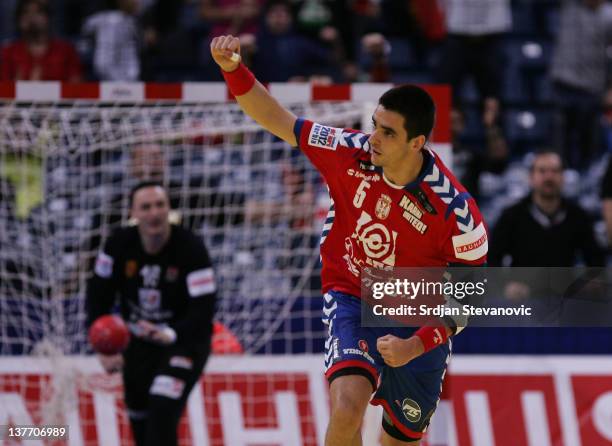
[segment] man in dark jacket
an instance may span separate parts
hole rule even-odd
[[[587,266],[603,266],[605,262],[604,251],[600,248],[595,239],[592,219],[580,206],[562,197],[563,173],[563,164],[560,155],[551,151],[542,151],[536,154],[531,167],[530,178],[532,192],[518,203],[506,209],[498,221],[492,233],[489,254],[489,265],[494,266],[506,265],[523,267],[527,266],[542,267],[572,267],[581,259]]]

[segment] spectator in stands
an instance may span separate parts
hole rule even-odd
[[[367,33],[361,40],[362,53],[366,55],[370,58],[371,62],[368,72],[367,82],[391,82],[391,69],[388,58],[391,48],[391,47],[385,36],[379,33]]]
[[[463,82],[467,75],[472,76],[479,91],[483,110],[482,119],[485,126],[489,127],[495,124],[500,114],[500,92],[503,73],[503,64],[500,45],[503,35],[511,30],[512,25],[510,0],[447,0],[445,13],[448,36],[441,56],[438,77],[440,82],[450,84],[453,88],[455,104],[461,104],[459,93]]]
[[[198,5],[189,0],[156,0],[145,11],[143,15],[143,36],[142,77],[143,81],[153,81],[174,82],[198,80],[197,65],[193,62],[198,59],[199,46],[209,32],[208,26],[197,12]]]
[[[556,46],[553,56],[550,76],[554,83],[557,114],[553,128],[553,139],[556,148],[563,153],[570,167],[582,168],[587,166],[599,149],[597,123],[598,110],[607,88],[612,88],[612,74],[611,65],[606,52],[612,43],[612,5],[604,0],[564,0],[561,8],[559,29]]]
[[[551,150],[544,150],[535,154],[530,172],[531,193],[520,202],[506,209],[498,221],[491,235],[489,255],[489,264],[493,266],[507,265],[506,256],[510,259],[509,266],[545,266],[570,267],[582,260],[587,266],[601,266],[605,264],[604,252],[597,244],[594,234],[592,219],[580,206],[562,197],[563,173],[563,163],[559,154]]]
[[[508,144],[501,127],[496,125],[487,128],[485,132],[485,150],[465,143],[462,139],[462,135],[465,129],[465,116],[462,110],[456,107],[451,110],[451,129],[454,167],[453,171],[471,195],[478,201],[480,197],[480,187],[479,182],[482,172],[489,172],[500,175],[507,168],[510,154]]]
[[[603,112],[601,120],[602,134],[605,150],[609,157],[607,169],[603,178],[601,187],[602,209],[603,217],[605,221],[609,247],[612,247],[612,89],[609,89],[604,98],[603,108]]]
[[[612,153],[612,88],[609,88],[604,97],[603,106],[603,113],[601,118],[602,138],[604,142],[604,151],[607,153]]]
[[[140,75],[139,44],[139,29],[136,16],[138,9],[139,0],[109,0],[109,9],[96,13],[88,18],[83,28],[83,36],[93,38],[93,69],[95,77],[101,81],[137,81]]]
[[[229,34],[238,35],[244,33],[253,33],[257,32],[258,20],[260,16],[260,10],[264,3],[264,0],[201,0],[200,5],[200,13],[202,18],[210,24],[211,28],[209,39],[220,35]]]
[[[287,0],[272,0],[268,2],[264,16],[263,26],[253,39],[248,39],[243,47],[243,52],[250,53],[253,61],[253,71],[260,80],[269,82],[302,81],[312,77],[323,76],[329,81],[333,78],[338,80],[340,71],[336,50],[341,46],[337,32],[332,28],[325,28],[323,34],[328,46],[321,45],[317,42],[295,32],[293,25],[291,6]],[[245,39],[241,35],[241,44]]]
[[[602,212],[606,228],[608,242],[608,246],[612,248],[612,159],[609,160],[607,169],[603,178],[601,189],[602,207]]]
[[[17,7],[16,19],[20,37],[3,48],[0,57],[0,80],[7,81],[27,80],[77,82],[81,81],[81,64],[77,52],[70,43],[53,37],[51,33],[49,22],[50,15],[47,2],[43,0],[21,0]]]

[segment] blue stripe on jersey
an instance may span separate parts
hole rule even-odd
[[[343,133],[342,135],[346,145],[350,148],[355,148],[355,143],[354,145],[353,138],[358,135],[355,133]]]
[[[332,228],[335,217],[335,208],[334,203],[332,198],[330,207],[327,214],[326,219],[323,226],[319,245],[322,245],[325,241],[325,240]]]
[[[449,205],[446,211],[445,216],[445,221],[449,217],[451,212],[453,212],[455,208],[458,208],[463,209],[464,207],[464,202],[470,199],[471,195],[467,192],[463,192],[455,196]]]
[[[366,149],[364,150],[369,150],[369,144],[366,148],[366,144],[367,144],[369,139],[369,135],[365,134],[363,134],[359,140],[361,144],[362,148]]]
[[[423,181],[430,186],[432,190],[448,207],[446,210],[446,220],[451,211],[455,213],[457,226],[460,231],[464,233],[473,230],[474,222],[467,201],[469,194],[465,193],[458,194],[457,190],[451,183],[450,179],[434,164],[431,173],[425,176]]]
[[[341,140],[346,147],[356,149],[362,149],[368,152],[369,148],[368,143],[369,135],[359,132],[343,132],[341,136]]]
[[[295,123],[293,131],[296,138],[297,146],[298,148],[300,144],[300,137],[301,133],[304,123],[304,119],[300,118],[298,118]]]

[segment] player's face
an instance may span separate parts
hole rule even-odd
[[[134,197],[131,211],[132,217],[137,219],[140,233],[144,236],[157,236],[165,234],[169,229],[169,219],[168,221],[170,207],[167,195],[163,188],[156,186],[146,187],[137,191]]]
[[[382,167],[387,167],[394,166],[404,161],[410,152],[414,139],[408,141],[407,132],[404,126],[404,117],[400,114],[390,110],[386,110],[382,105],[378,105],[372,117],[372,123],[373,129],[369,139],[372,152],[371,160],[374,165]]]
[[[531,174],[531,185],[535,193],[539,194],[545,197],[556,197],[560,195],[563,183],[563,174],[562,163],[559,155],[552,153],[547,153],[538,156],[535,158]]]

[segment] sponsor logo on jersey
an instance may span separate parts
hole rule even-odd
[[[411,200],[405,195],[401,199],[399,205],[403,210],[402,216],[421,234],[424,234],[427,230],[428,226],[421,220],[423,216],[423,211]]]
[[[343,257],[347,264],[348,271],[356,277],[359,277],[360,268],[363,268],[365,262],[354,255],[354,250],[353,243],[350,237],[345,237],[345,249],[346,253]]]
[[[136,261],[134,260],[128,260],[125,265],[125,274],[126,278],[131,278],[135,276],[138,270],[138,265]]]
[[[381,180],[381,176],[378,174],[374,174],[368,175],[354,169],[349,168],[348,170],[347,168],[347,173],[350,177],[351,176],[369,181],[376,182]]]
[[[359,166],[361,168],[359,169],[372,171],[376,169],[376,166],[370,162],[364,161],[360,161]]]
[[[315,123],[312,127],[308,139],[308,145],[330,150],[336,150],[339,140],[339,138],[342,133],[342,129],[325,126]]]
[[[175,266],[168,266],[165,277],[166,282],[167,282],[171,283],[176,281],[178,277],[179,273],[179,269]]]
[[[191,297],[197,297],[215,292],[216,290],[216,286],[213,269],[209,267],[191,272],[187,277],[188,290]]]
[[[345,355],[356,355],[364,357],[367,360],[373,364],[375,363],[373,359],[368,353],[363,351],[363,350],[352,348],[346,348],[342,350],[344,356]]]
[[[368,352],[369,350],[367,341],[360,339],[358,343],[360,349],[365,352]]]
[[[102,278],[110,278],[112,274],[112,271],[114,260],[111,256],[108,255],[103,252],[100,252],[97,257],[94,270],[97,275]]]
[[[371,266],[379,268],[385,268],[395,266],[395,252],[398,232],[394,231],[390,231],[385,225],[374,221],[371,215],[363,210],[353,234],[345,239],[345,244],[346,254],[342,257],[347,263],[348,270],[357,277],[359,276],[359,271],[366,266]],[[362,248],[365,259],[356,248]]]
[[[469,232],[451,237],[452,239],[453,246],[456,258],[472,261],[482,258],[488,252],[488,240],[486,231],[482,221],[476,228]]]
[[[332,342],[332,352],[333,350],[332,359],[335,360],[340,359],[339,344],[339,339],[336,337],[335,336]]]
[[[376,204],[375,209],[375,213],[378,218],[382,220],[386,219],[388,217],[391,207],[392,200],[389,196],[385,194],[381,194]]]
[[[402,403],[402,411],[407,420],[412,423],[415,423],[419,421],[421,417],[421,408],[417,402],[409,398],[405,398]]]
[[[158,289],[144,288],[139,288],[138,292],[139,298],[139,304],[142,309],[146,312],[153,312],[158,310],[161,306],[161,293]]]
[[[359,219],[353,236],[364,251],[369,260],[374,259],[384,264],[392,266],[395,265],[395,247],[397,236],[397,231],[391,231],[384,225],[380,223],[374,223],[372,218],[367,212],[363,211]],[[365,261],[369,266],[377,266],[376,264]]]

